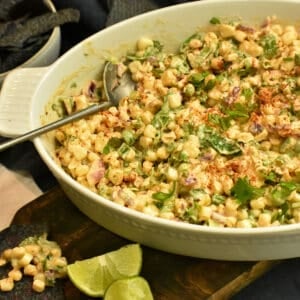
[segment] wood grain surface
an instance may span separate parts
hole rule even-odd
[[[280,262],[278,261],[243,262],[218,261],[187,257],[167,253],[143,246],[143,264],[141,275],[147,279],[151,287],[155,299],[164,300],[174,300],[229,299],[241,289],[252,282]],[[63,255],[67,257],[69,263],[79,260],[99,255],[118,248],[131,242],[112,233],[93,222],[76,208],[60,188],[56,187],[19,210],[13,219],[12,224],[22,224],[45,223],[50,227],[49,238],[59,243],[63,251]],[[89,299],[75,288],[67,279],[64,284],[65,299]]]

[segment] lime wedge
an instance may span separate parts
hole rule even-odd
[[[95,257],[79,261],[68,265],[67,268],[68,275],[73,284],[81,291],[87,295],[94,297],[99,297],[103,296],[108,286],[115,280],[139,275],[142,265],[142,250],[139,244],[130,244],[115,251],[109,252],[100,256]]]
[[[138,277],[134,277],[116,280],[109,286],[104,296],[104,300],[153,300],[153,296],[149,285],[147,281],[141,276],[136,276]]]

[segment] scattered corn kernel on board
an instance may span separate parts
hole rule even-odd
[[[240,262],[218,261],[203,259],[180,256],[156,250],[143,246],[143,264],[141,274],[149,282],[154,298],[158,300],[200,299],[228,299],[277,264],[280,261]],[[92,221],[78,210],[71,202],[60,188],[56,187],[19,210],[13,219],[12,224],[23,224],[46,223],[49,227],[49,236],[51,240],[55,240],[60,246],[69,263],[82,259],[99,255],[118,248],[131,242],[106,230]],[[90,299],[78,291],[69,280],[65,280],[64,285],[65,299]]]

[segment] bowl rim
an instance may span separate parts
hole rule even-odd
[[[3,78],[9,74],[12,70],[23,67],[26,67],[30,65],[32,61],[33,61],[38,57],[40,56],[55,42],[60,35],[60,28],[61,27],[57,26],[53,28],[51,33],[45,44],[36,52],[29,58],[25,61],[18,65],[13,68],[1,73],[0,74],[0,78],[3,77]],[[43,0],[43,3],[49,8],[51,12],[55,12],[57,11],[52,0]]]
[[[102,206],[110,209],[129,218],[133,217],[134,220],[138,220],[149,225],[154,225],[161,228],[170,229],[175,229],[179,232],[193,234],[208,234],[211,236],[232,236],[244,238],[273,236],[277,234],[281,234],[291,233],[298,234],[300,230],[300,223],[290,224],[285,224],[277,226],[248,228],[213,227],[165,219],[134,210],[120,205],[110,200],[105,198],[83,186],[63,170],[55,161],[44,145],[42,137],[36,137],[33,142],[38,152],[51,171],[62,181],[75,190],[86,196],[88,199],[100,204]],[[93,34],[75,45],[61,56],[58,59],[50,68],[50,74],[52,69],[55,69],[55,65],[63,60],[65,56],[70,56],[85,43],[90,40],[100,38],[102,34],[121,27],[126,23],[142,19],[145,15],[150,16],[154,16],[162,11],[168,11],[179,8],[182,6],[192,6],[222,4],[229,2],[226,0],[204,0],[200,1],[195,1],[177,4],[147,12],[141,14],[119,22],[108,27],[98,32]],[[300,0],[233,0],[230,2],[239,3],[268,3],[300,4]],[[48,71],[43,78],[45,79],[49,73]]]

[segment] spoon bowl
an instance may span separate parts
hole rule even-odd
[[[129,95],[135,88],[135,84],[133,80],[129,71],[126,71],[121,73],[120,69],[120,65],[109,62],[105,64],[103,75],[104,88],[105,94],[107,98],[113,105],[118,106],[120,99],[121,99]]]
[[[73,122],[104,109],[106,109],[111,106],[118,106],[121,99],[129,95],[134,89],[135,85],[128,71],[121,74],[118,73],[118,64],[114,64],[108,61],[105,65],[103,73],[104,90],[107,101],[92,105],[86,108],[76,112],[66,117],[62,118],[24,134],[5,142],[0,145],[0,152],[5,150],[15,145],[25,141],[30,140],[40,135],[60,127],[71,122]]]

